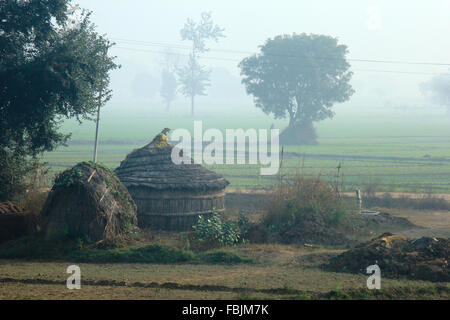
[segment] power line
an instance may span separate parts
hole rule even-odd
[[[353,69],[353,71],[364,72],[375,72],[390,73],[407,74],[430,75],[441,75],[444,73],[435,73],[419,72],[407,71],[387,70],[365,69]],[[122,49],[132,51],[141,52],[145,52],[161,54],[167,54],[167,52],[161,51],[141,49],[124,47],[120,46],[115,46],[112,48]],[[225,61],[239,62],[242,60],[238,59],[226,58],[219,57],[203,56],[199,58],[202,59],[220,60]],[[179,54],[178,55],[184,56],[188,56],[190,55],[184,54],[177,53]],[[303,66],[313,68],[313,66],[305,65]],[[443,74],[448,75],[450,76],[450,74]]]
[[[376,63],[397,64],[420,65],[446,66],[450,66],[450,63],[432,62],[415,62],[411,61],[391,60],[364,59],[349,58],[348,57],[347,61],[361,62]],[[170,43],[158,42],[153,42],[147,41],[126,39],[120,38],[111,38],[114,40],[123,41],[145,46],[154,46],[179,49],[190,50],[193,48],[186,45]],[[256,53],[254,52],[237,50],[221,49],[208,49],[211,51],[229,53],[254,54]],[[266,55],[285,57],[291,57],[295,58],[300,56],[296,55],[276,54],[270,53]],[[318,58],[329,59],[334,59],[331,57],[327,57],[323,56]]]

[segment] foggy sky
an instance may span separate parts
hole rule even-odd
[[[339,1],[259,0],[234,1],[198,0],[183,1],[167,0],[77,0],[80,6],[93,11],[92,19],[100,33],[106,33],[109,38],[117,43],[117,48],[112,49],[112,54],[117,55],[123,67],[119,72],[133,78],[140,69],[151,73],[155,77],[159,77],[160,53],[166,48],[157,44],[190,46],[189,41],[181,41],[179,32],[188,17],[198,21],[202,11],[211,11],[214,22],[225,29],[224,36],[218,43],[208,42],[206,46],[212,49],[201,62],[209,67],[227,71],[239,81],[238,61],[250,54],[237,52],[224,52],[219,50],[254,52],[267,38],[282,34],[300,33],[304,32],[329,35],[336,37],[349,48],[349,58],[362,59],[450,63],[450,0],[384,1],[348,0]],[[435,73],[448,72],[448,66],[431,66],[357,62],[351,61],[354,72],[352,83],[357,91],[349,104],[376,104],[383,105],[419,102],[423,99],[418,88],[419,83],[430,79],[433,75],[413,74],[402,74],[366,71],[372,70]],[[112,86],[116,91],[131,90],[118,82],[120,77],[113,77]],[[144,46],[119,39],[137,40],[149,42]],[[188,55],[189,50],[179,49],[179,53]]]

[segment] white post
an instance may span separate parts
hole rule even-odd
[[[357,189],[356,192],[356,200],[358,209],[358,213],[361,214],[362,205],[362,201],[361,194],[359,189]]]

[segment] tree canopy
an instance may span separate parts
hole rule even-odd
[[[311,123],[332,117],[334,113],[331,109],[334,104],[348,100],[354,91],[349,83],[353,72],[349,71],[350,66],[346,59],[347,46],[338,43],[337,39],[329,36],[310,34],[295,34],[289,35],[281,35],[266,41],[260,48],[260,52],[242,60],[239,65],[243,77],[242,82],[246,87],[247,94],[253,95],[256,107],[260,108],[267,114],[271,114],[276,118],[289,118],[289,126],[287,130],[299,129],[314,130]],[[292,137],[291,142],[302,142],[302,137]]]
[[[119,66],[114,63],[114,58],[108,55],[108,51],[112,44],[103,36],[98,34],[90,20],[90,13],[72,5],[69,0],[32,0],[26,1],[6,0],[0,3],[0,160],[3,165],[7,158],[34,156],[41,152],[53,150],[57,146],[66,142],[69,136],[58,132],[60,121],[65,118],[90,119],[95,113],[97,107],[110,99],[112,93],[109,89],[109,72]],[[3,170],[0,174],[0,184],[5,184]]]

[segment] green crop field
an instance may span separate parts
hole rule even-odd
[[[316,125],[319,144],[315,146],[283,146],[283,161],[280,173],[283,179],[289,179],[290,175],[296,172],[309,176],[321,176],[331,182],[337,180],[344,185],[346,191],[370,185],[381,191],[450,193],[450,119],[436,116],[425,121],[419,116],[373,116],[339,115],[334,119],[323,121]],[[148,143],[164,126],[172,129],[183,128],[193,131],[193,118],[160,116],[139,118],[134,115],[110,116],[106,114],[102,119],[100,130],[99,161],[112,168],[117,167],[127,154],[134,149]],[[84,122],[81,126],[73,120],[63,123],[62,130],[73,134],[68,147],[61,147],[53,152],[44,154],[43,159],[55,173],[80,161],[92,159],[95,126],[93,122]],[[222,174],[230,181],[233,188],[269,188],[281,177],[277,176],[259,176],[259,165],[234,164],[236,165],[208,165],[210,169]],[[231,115],[203,118],[203,130],[214,128],[221,130],[243,128],[268,129],[272,123],[278,128],[283,129],[288,122],[259,115]],[[340,164],[341,168],[338,178],[336,167]]]

